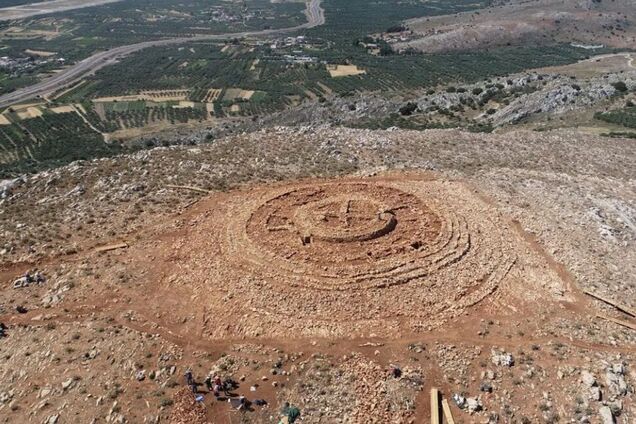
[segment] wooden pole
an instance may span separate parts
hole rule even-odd
[[[443,399],[442,402],[442,407],[444,415],[445,421],[446,419],[447,424],[455,424],[450,407],[450,406],[447,399]]]
[[[602,296],[591,292],[586,290],[584,293],[603,302],[608,304],[629,315],[636,318],[636,310],[633,309],[626,305],[624,305]]]
[[[597,314],[597,317],[613,322],[617,324],[633,330],[636,330],[636,324],[632,323],[631,322],[618,319],[608,316],[601,314]]]
[[[432,388],[430,393],[431,401],[431,424],[441,424],[440,417],[440,411],[439,407],[440,403],[440,391],[436,388]]]
[[[120,249],[127,248],[130,246],[125,242],[121,243],[109,245],[108,245],[95,248],[94,251],[99,253]]]

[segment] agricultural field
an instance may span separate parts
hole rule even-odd
[[[162,122],[173,124],[178,123],[186,123],[193,120],[200,122],[209,118],[205,104],[192,102],[184,100],[170,100],[158,102],[141,100],[133,100],[129,101],[95,102],[88,108],[92,113],[86,117],[98,127],[110,132],[120,129],[138,128]]]
[[[356,65],[328,65],[327,69],[331,77],[334,78],[352,76],[361,75],[366,73],[366,71],[357,67]]]
[[[148,40],[204,34],[226,33],[293,26],[304,22],[303,3],[284,2],[272,4],[267,0],[248,0],[240,2],[227,2],[219,0],[199,0],[182,3],[175,0],[144,0],[136,1],[126,0],[99,6],[75,10],[71,13],[61,13],[39,16],[20,21],[0,22],[0,42],[6,44],[8,53],[14,55],[27,49],[49,51],[56,51],[68,61],[78,60],[97,50]]]
[[[11,121],[4,115],[0,115],[0,179],[13,178],[28,173],[33,173],[65,165],[78,160],[86,160],[110,156],[128,151],[133,151],[139,147],[137,144],[125,144],[118,139],[124,136],[132,129],[155,127],[169,128],[177,124],[185,124],[191,122],[202,122],[208,118],[208,112],[203,108],[196,107],[190,108],[155,107],[132,111],[109,113],[108,120],[104,121],[91,110],[84,112],[68,112],[48,113],[38,116]],[[114,141],[105,141],[112,133]]]
[[[281,2],[272,4],[267,0],[249,0],[238,2],[228,2],[220,0],[199,0],[182,4],[176,0],[138,1],[125,0],[104,5],[45,15],[41,15],[17,21],[0,21],[0,47],[3,56],[17,60],[34,56],[32,52],[55,52],[51,56],[34,55],[41,60],[29,68],[28,74],[36,76],[81,60],[98,51],[150,40],[199,35],[241,32],[294,26],[305,22],[304,4],[296,2]],[[0,84],[0,95],[31,84],[32,80],[23,78],[25,69]]]
[[[161,125],[194,123],[229,117],[243,117],[256,120],[304,105],[332,103],[334,99],[353,99],[373,93],[388,96],[442,91],[449,87],[460,87],[533,69],[567,65],[589,58],[589,51],[566,44],[553,44],[545,46],[499,47],[490,49],[439,53],[395,52],[381,45],[372,53],[365,45],[377,34],[397,26],[408,18],[463,12],[486,6],[490,3],[461,0],[450,2],[395,2],[384,0],[374,2],[323,0],[326,24],[289,35],[272,35],[267,39],[244,38],[226,41],[197,41],[173,46],[151,47],[123,58],[49,97],[50,107],[83,106],[78,112],[95,131],[106,134]],[[304,20],[302,3],[270,3],[264,0],[251,0],[243,3],[200,0],[176,10],[174,0],[144,1],[133,5],[128,1],[75,11],[72,18],[62,14],[34,18],[26,23],[26,31],[41,31],[45,36],[8,42],[6,51],[32,52],[41,61],[50,63],[64,57],[75,61],[88,51],[144,39],[296,25]],[[374,128],[398,127],[413,129],[462,127],[474,131],[492,131],[492,123],[476,116],[487,111],[495,113],[500,102],[513,100],[497,97],[496,90],[483,95],[479,107],[464,104],[455,106],[466,113],[444,107],[413,117],[406,117],[398,113],[399,105],[380,116],[367,116],[350,123],[353,127]],[[15,86],[1,81],[0,90],[11,91]],[[16,28],[6,24],[5,33]],[[511,91],[514,96],[531,94]]]
[[[63,165],[76,160],[89,159],[113,154],[119,151],[118,145],[109,145],[104,142],[102,135],[90,127],[77,113],[71,112],[64,113],[48,113],[33,117],[22,119],[11,116],[13,123],[0,125],[0,178],[12,176],[17,172],[34,171],[50,167]]]
[[[308,46],[303,47],[303,51],[318,58],[315,63],[293,63],[285,58],[298,46],[273,50],[267,45],[247,44],[229,49],[225,45],[199,42],[180,47],[153,48],[127,58],[87,79],[84,83],[60,97],[56,102],[80,102],[86,99],[105,97],[134,96],[149,90],[189,90],[188,100],[196,102],[211,102],[226,113],[237,113],[235,105],[240,103],[240,115],[260,115],[278,111],[303,101],[325,98],[331,95],[346,96],[367,92],[395,92],[433,87],[453,82],[466,83],[496,76],[518,72],[530,67],[548,66],[584,58],[587,53],[568,46],[557,46],[541,49],[529,47],[522,49],[502,48],[487,52],[476,52],[427,55],[396,55],[388,57],[368,55],[363,49],[353,48],[355,65],[325,66],[322,62],[343,64],[345,60],[332,50],[311,48],[314,39],[309,39]],[[237,95],[240,91],[256,93],[249,96]],[[137,69],[134,74],[129,74],[128,69]]]
[[[78,159],[88,159],[118,153],[132,147],[121,143],[128,130],[154,126],[169,127],[177,124],[200,123],[210,119],[215,113],[213,103],[194,102],[187,100],[190,90],[181,91],[148,91],[136,96],[123,96],[97,99],[78,103],[47,103],[43,101],[13,106],[0,114],[0,178],[62,165]],[[236,90],[239,95],[255,95],[251,91],[246,94],[241,90]]]
[[[179,47],[149,49],[125,59],[119,64],[100,72],[74,97],[120,95],[147,89],[176,89],[191,88],[201,94],[193,100],[201,100],[210,88],[239,87],[266,92],[275,104],[283,103],[286,96],[308,97],[307,91],[320,96],[330,91],[342,94],[359,91],[394,90],[420,88],[455,81],[468,81],[515,72],[530,68],[575,62],[587,56],[586,51],[565,45],[555,45],[541,49],[529,47],[518,49],[502,48],[483,52],[477,51],[457,54],[372,56],[354,42],[372,33],[380,31],[409,17],[430,14],[452,13],[480,6],[472,2],[433,2],[397,5],[388,1],[381,1],[371,4],[358,0],[343,2],[327,0],[324,4],[327,21],[325,25],[306,31],[307,43],[300,47],[304,54],[315,57],[317,61],[343,65],[351,62],[366,73],[333,80],[326,67],[316,63],[290,63],[284,59],[284,55],[293,55],[299,46],[273,50],[267,45],[247,41],[241,44],[223,45],[212,43],[195,43]],[[137,69],[133,75],[123,69]]]

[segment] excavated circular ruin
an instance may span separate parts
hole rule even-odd
[[[375,178],[352,178],[260,187],[226,196],[197,227],[197,250],[185,255],[197,258],[186,266],[208,282],[210,274],[222,284],[223,292],[230,293],[222,303],[213,295],[207,308],[221,310],[229,307],[246,312],[227,325],[210,329],[210,336],[279,334],[295,330],[303,334],[339,336],[369,332],[387,335],[427,328],[459,313],[492,293],[510,270],[515,260],[500,215],[460,183],[419,179]]]
[[[444,230],[447,225],[436,212],[416,197],[394,188],[358,183],[354,184],[328,184],[305,187],[277,193],[252,212],[247,220],[242,247],[249,252],[253,263],[275,268],[281,273],[291,277],[302,274],[303,278],[298,280],[298,284],[317,289],[346,290],[388,286],[407,282],[422,273],[424,262],[430,266],[447,254],[452,256]],[[464,237],[458,250],[460,254],[468,248],[468,239]]]

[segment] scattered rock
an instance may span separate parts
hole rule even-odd
[[[482,410],[483,406],[480,399],[478,398],[467,398],[466,400],[466,404],[468,412],[471,413],[471,414]]]
[[[43,388],[42,388],[39,393],[39,398],[44,398],[48,396],[51,392],[52,391],[51,388],[47,387]]]
[[[55,414],[46,418],[47,419],[43,422],[46,424],[55,424],[58,422],[59,418],[59,414]]]
[[[602,424],[615,424],[615,421],[614,416],[609,406],[602,406],[599,410],[599,415],[601,419]]]
[[[602,398],[602,393],[600,387],[596,386],[594,386],[589,388],[589,396],[590,400],[596,401],[600,401]]]
[[[585,386],[589,387],[593,387],[597,384],[596,379],[589,371],[585,370],[584,369],[581,373],[581,380]]]
[[[628,392],[628,386],[625,380],[624,375],[625,370],[623,364],[614,364],[607,369],[605,377],[606,385],[610,394],[617,396],[625,396]]]
[[[512,354],[504,352],[502,353],[493,350],[491,355],[491,359],[492,363],[498,366],[505,366],[510,367],[514,365],[514,359],[512,355]]]
[[[490,393],[493,391],[492,383],[485,381],[480,384],[480,391]]]
[[[466,406],[466,402],[467,402],[465,397],[459,394],[454,394],[452,397],[453,400],[460,409],[464,409]]]
[[[65,390],[69,390],[73,388],[75,384],[75,380],[73,378],[69,378],[69,379],[63,382],[62,383],[62,389]]]

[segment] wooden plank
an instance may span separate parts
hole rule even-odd
[[[589,291],[585,290],[584,293],[603,302],[608,304],[625,313],[633,317],[636,317],[636,310],[626,305],[619,303],[607,298]]]
[[[211,192],[208,190],[197,187],[191,186],[171,185],[167,185],[166,187],[174,189],[186,190],[204,193],[208,194]]]
[[[599,313],[598,315],[597,313],[597,317],[613,322],[617,324],[633,330],[636,330],[636,324],[631,322],[618,319],[605,315]]]
[[[430,393],[431,403],[431,424],[441,424],[440,417],[440,411],[439,407],[440,403],[440,391],[436,388],[432,388]]]
[[[450,406],[447,399],[443,399],[442,402],[442,406],[444,417],[446,421],[447,424],[455,424],[450,407]]]
[[[130,246],[126,243],[124,242],[122,243],[108,245],[95,248],[94,251],[99,253],[101,252],[105,252],[124,248],[128,248]]]

